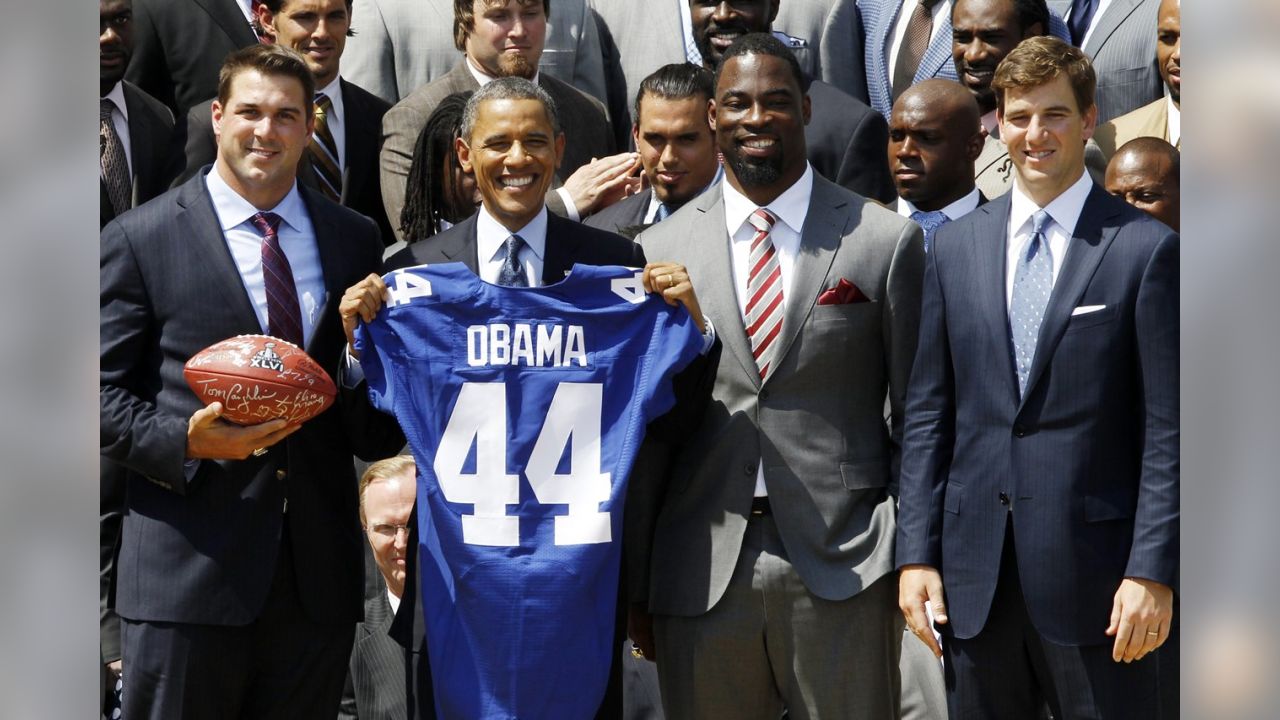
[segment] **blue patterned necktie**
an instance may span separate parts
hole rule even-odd
[[[496,283],[501,286],[512,287],[529,287],[528,280],[523,266],[518,257],[520,251],[525,244],[523,239],[518,235],[513,234],[505,241],[506,255]]]
[[[924,232],[924,249],[928,253],[935,231],[951,219],[941,211],[929,211],[927,212],[918,210],[911,213],[911,219],[919,225],[920,225]]]
[[[1053,285],[1053,258],[1044,230],[1052,219],[1046,211],[1038,210],[1033,216],[1033,230],[1025,251],[1019,255],[1009,312],[1020,397],[1024,392],[1035,351],[1040,327]]]
[[[654,221],[655,223],[660,222],[670,216],[672,210],[664,203],[659,203],[655,212]]]

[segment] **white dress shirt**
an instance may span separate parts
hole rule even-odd
[[[941,209],[949,220],[956,220],[971,212],[978,207],[980,200],[980,191],[975,187],[970,193]],[[919,210],[912,203],[904,198],[898,198],[897,211],[900,216],[910,219],[913,212]]]
[[[345,113],[342,93],[340,83],[340,74],[334,80],[325,86],[316,90],[317,94],[323,93],[328,97],[331,103],[331,108],[326,115],[326,123],[336,147],[339,170],[346,168],[345,155]]]
[[[802,177],[765,207],[777,220],[770,230],[770,238],[776,253],[780,270],[783,295],[783,308],[790,300],[790,283],[801,240],[801,233],[808,211],[814,180],[812,166],[807,164]],[[742,318],[745,314],[750,265],[749,260],[751,242],[756,230],[747,220],[759,206],[735,189],[731,183],[722,183],[727,234],[730,239],[730,249],[734,285]],[[767,496],[763,472],[763,464],[759,462],[754,493],[757,498]]]
[[[903,0],[886,49],[886,65],[889,79],[892,83],[896,66],[896,61],[911,17],[919,4],[918,0]],[[937,37],[943,19],[950,17],[952,0],[942,0],[931,9],[932,25],[929,45]]]
[[[395,615],[398,611],[401,599],[392,593],[392,592],[388,587],[387,592],[387,597],[390,607],[392,615]]]
[[[512,235],[519,235],[524,242],[517,256],[525,271],[529,287],[540,287],[542,283],[546,244],[547,220],[547,211],[544,205],[530,222],[513,233],[495,219],[482,204],[477,211],[476,234],[478,266],[478,276],[487,283],[496,284],[506,259],[506,241]]]
[[[1179,106],[1168,93],[1168,89],[1166,88],[1165,100],[1167,104],[1167,112],[1168,118],[1167,122],[1168,142],[1177,147],[1180,141],[1180,110]]]
[[[1052,219],[1044,229],[1052,256],[1052,282],[1056,282],[1072,237],[1093,183],[1090,175],[1083,171],[1079,179],[1044,207]],[[1032,220],[1034,213],[1041,209],[1032,199],[1025,195],[1015,180],[1011,192],[1011,211],[1007,230],[1006,261],[1006,298],[1007,306],[1011,304],[1016,270],[1020,259],[1025,253],[1032,236]]]
[[[127,165],[129,177],[132,181],[133,175],[131,145],[128,122],[128,112],[126,102],[123,94],[122,83],[118,81],[104,97],[110,100],[114,106],[111,115],[112,124],[120,140],[121,146]]]
[[[298,295],[304,344],[309,344],[326,299],[324,280],[312,222],[299,194],[296,182],[282,201],[269,211],[283,218],[277,233],[282,250],[289,262]],[[264,333],[269,330],[265,284],[261,260],[262,236],[250,220],[259,210],[238,194],[222,179],[215,164],[205,179],[222,232]]]

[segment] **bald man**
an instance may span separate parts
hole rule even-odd
[[[945,223],[963,216],[986,200],[975,186],[974,174],[975,162],[983,150],[984,138],[981,128],[979,106],[972,93],[954,80],[929,79],[908,87],[893,105],[889,121],[888,164],[899,199],[897,206],[899,214],[914,221],[924,229],[925,250],[929,250],[934,232]]]
[[[1105,188],[1111,194],[1142,210],[1174,230],[1179,232],[1180,186],[1180,152],[1170,143],[1155,137],[1138,137],[1126,143],[1118,149],[1108,164],[1105,177]]]

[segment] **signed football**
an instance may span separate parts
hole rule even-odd
[[[320,414],[334,402],[337,388],[325,370],[299,347],[287,341],[264,335],[240,335],[216,343],[194,355],[184,366],[184,378],[205,406],[217,401],[224,406],[223,418],[242,425],[256,424],[283,417],[291,424],[300,424]]]

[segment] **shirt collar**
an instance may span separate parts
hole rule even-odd
[[[511,235],[519,235],[537,258],[544,259],[548,219],[545,204],[540,210],[538,214],[527,224],[514,232],[510,231],[493,217],[482,204],[477,210],[477,250],[479,262],[483,263],[493,259]]]
[[[392,615],[397,613],[401,599],[392,593],[392,592],[388,586],[387,593],[387,597]]]
[[[128,119],[128,114],[127,105],[124,98],[122,81],[117,81],[113,87],[104,97],[112,101],[115,107],[122,115],[127,123]]]
[[[1086,171],[1082,171],[1081,177],[1044,207],[1053,221],[1059,225],[1069,237],[1075,235],[1075,229],[1087,198],[1093,186],[1092,178]],[[1017,182],[1012,186],[1010,226],[1015,234],[1028,227],[1035,212],[1041,209],[1031,198],[1023,193]]]
[[[231,188],[220,175],[215,164],[206,176],[206,184],[213,202],[215,211],[224,232],[243,224],[260,211]],[[271,212],[279,215],[286,224],[296,231],[303,227],[302,219],[306,217],[306,209],[301,199],[296,180],[287,195],[274,207],[264,212]]]
[[[976,186],[966,195],[941,209],[948,219],[957,220],[977,208],[980,200],[980,191]],[[898,212],[902,217],[910,218],[913,212],[920,210],[909,201],[904,198],[899,198]]]
[[[483,87],[492,80],[497,79],[485,72],[467,56],[463,56],[468,69],[479,85]],[[540,69],[534,72],[536,73],[530,81],[536,85],[539,84]]]
[[[1167,132],[1170,144],[1177,146],[1180,140],[1180,110],[1179,106],[1168,93],[1166,88],[1165,100],[1167,104]]]
[[[655,219],[657,210],[660,202],[650,189],[650,199],[647,205],[647,209],[643,220],[645,224],[652,224]],[[716,173],[711,180],[698,194],[691,198],[686,203],[694,199],[714,187],[723,180],[724,174],[723,165],[718,164]],[[679,208],[672,208],[673,212]]]
[[[812,166],[806,163],[806,168],[800,179],[765,206],[774,216],[800,236],[807,214],[814,181]],[[726,221],[731,237],[759,206],[736,189],[731,183],[722,182]]]
[[[325,94],[329,99],[331,103],[330,115],[336,115],[338,123],[341,124],[344,119],[344,113],[343,94],[341,90],[341,77],[339,73],[329,84],[324,87],[316,90],[317,95],[321,93]]]

